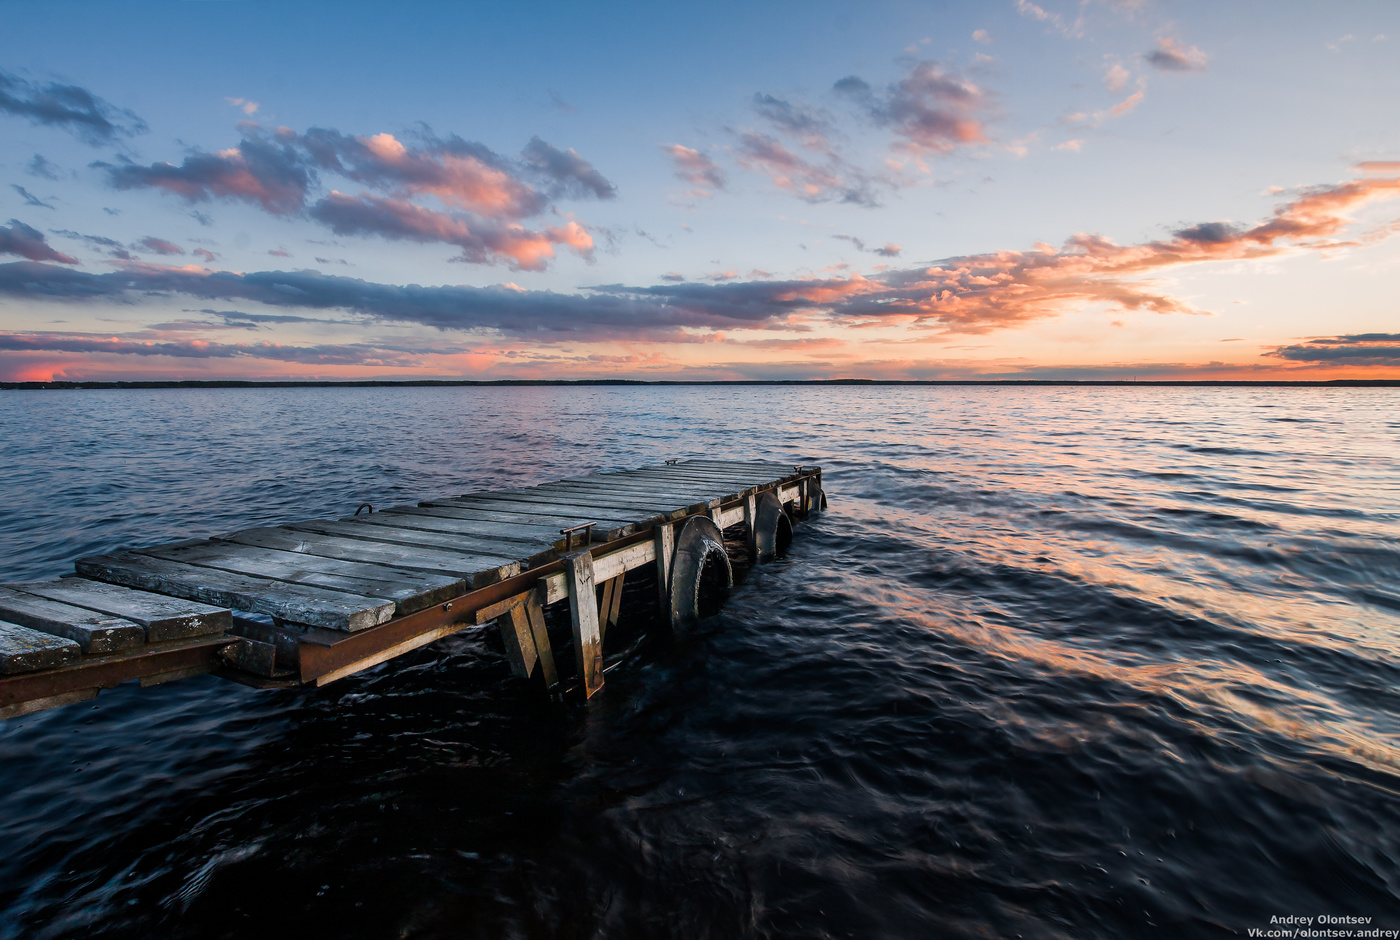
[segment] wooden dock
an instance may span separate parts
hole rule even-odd
[[[589,698],[603,687],[603,650],[607,629],[619,620],[626,574],[638,570],[655,580],[657,621],[679,630],[703,616],[732,581],[731,551],[753,562],[780,552],[792,535],[792,521],[825,506],[820,468],[761,461],[685,460],[623,472],[593,474],[532,487],[468,494],[378,510],[365,503],[352,516],[249,529],[220,537],[163,544],[77,560],[74,576],[0,586],[0,719],[88,699],[130,679],[148,685],[211,672],[258,688],[327,684],[466,628],[496,622],[516,676],[533,678],[556,695],[568,684]],[[551,639],[545,608],[567,601],[569,634]],[[570,662],[556,662],[554,648],[572,648]]]

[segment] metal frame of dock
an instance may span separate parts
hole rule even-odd
[[[75,576],[0,587],[0,719],[92,698],[102,690],[133,679],[148,685],[210,672],[256,687],[322,686],[470,627],[496,622],[516,676],[536,677],[556,693],[562,687],[543,609],[568,600],[576,683],[586,698],[603,686],[602,645],[608,626],[619,618],[624,578],[629,571],[654,566],[661,619],[674,628],[694,620],[706,585],[733,582],[722,531],[742,525],[750,560],[771,555],[791,533],[791,521],[825,506],[820,468],[765,461],[684,460],[622,472],[593,474],[533,487],[476,493],[376,511],[366,503],[354,516],[245,530],[221,537],[165,544],[77,560]]]

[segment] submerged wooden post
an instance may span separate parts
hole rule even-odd
[[[757,496],[750,493],[746,498],[744,506],[744,520],[748,531],[746,546],[750,564],[754,564],[757,559]]]
[[[673,526],[669,524],[655,526],[654,532],[655,558],[659,609],[663,620],[669,621],[671,607],[670,580],[674,557],[675,533]]]
[[[602,643],[596,598],[592,554],[585,550],[564,555],[564,572],[569,594],[572,629],[579,674],[585,697],[589,698],[603,687],[603,677],[601,647]]]

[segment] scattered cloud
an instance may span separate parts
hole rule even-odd
[[[59,167],[37,152],[26,165],[26,172],[33,176],[56,182],[60,177]]]
[[[164,162],[143,166],[127,162],[114,165],[101,163],[95,165],[107,171],[110,184],[118,190],[154,188],[173,193],[190,202],[203,202],[218,198],[256,203],[272,215],[288,215],[302,211],[312,179],[301,154],[289,143],[257,137],[246,137],[237,147],[215,153],[195,152],[187,156],[179,166]]]
[[[1298,344],[1280,346],[1268,351],[1264,355],[1298,362],[1355,365],[1400,366],[1400,333],[1365,333],[1326,337],[1315,337]]]
[[[217,260],[218,256],[216,253],[204,248],[197,248],[192,250],[191,254],[202,259],[207,263],[212,263]]]
[[[11,184],[11,188],[17,192],[28,206],[39,208],[54,209],[55,207],[50,203],[42,200],[29,191],[24,187],[17,184]]]
[[[1062,142],[1053,146],[1052,149],[1059,151],[1081,152],[1084,141],[1081,139],[1070,139]]]
[[[1059,14],[1048,11],[1029,0],[1016,0],[1016,9],[1021,15],[1054,27],[1059,32],[1069,35],[1074,32],[1074,28],[1068,26]]]
[[[739,135],[737,161],[742,167],[767,174],[775,186],[811,203],[834,200],[869,207],[879,205],[870,181],[854,168],[830,160],[826,165],[818,165],[789,150],[781,141],[770,135],[753,132],[744,132]]]
[[[105,250],[108,255],[119,260],[127,261],[134,260],[133,257],[123,244],[114,239],[108,237],[84,234],[70,230],[51,230],[53,234],[63,237],[81,241],[94,248],[101,250]]]
[[[233,358],[256,359],[312,365],[371,365],[404,367],[415,365],[426,355],[441,350],[408,348],[398,349],[368,344],[297,346],[267,342],[253,343],[222,343],[188,339],[154,340],[144,335],[129,336],[60,332],[0,332],[0,352],[30,352],[35,351],[179,358],[184,359],[224,359]]]
[[[874,254],[890,258],[898,257],[902,251],[902,246],[894,243],[887,243],[883,246],[871,249],[867,249],[866,243],[860,238],[846,234],[839,234],[831,236],[836,239],[848,241],[859,251],[868,251]]]
[[[934,61],[923,61],[915,64],[904,78],[881,93],[857,76],[848,76],[835,83],[834,90],[852,100],[876,123],[891,127],[896,135],[903,139],[895,148],[915,154],[947,154],[959,148],[987,143],[985,116],[991,108],[990,96],[982,89]]]
[[[18,255],[33,262],[49,261],[70,265],[78,264],[77,259],[57,251],[48,244],[44,235],[40,231],[12,218],[7,226],[0,226],[0,254]]]
[[[429,209],[404,199],[385,198],[362,193],[357,197],[333,191],[312,208],[311,215],[338,235],[377,235],[388,239],[454,244],[463,250],[458,260],[471,263],[507,262],[514,269],[542,270],[554,255],[554,245],[566,245],[585,258],[591,257],[595,245],[588,233],[575,222],[537,232],[519,225],[468,221],[463,217]]]
[[[1108,67],[1103,77],[1104,84],[1110,92],[1116,93],[1122,90],[1128,83],[1131,77],[1131,72],[1120,63],[1114,62]]]
[[[988,31],[984,29],[977,29],[971,34],[971,38],[978,43],[987,44],[992,41]]]
[[[587,259],[592,257],[593,238],[575,221],[537,231],[518,223],[551,210],[551,200],[562,198],[615,199],[617,188],[575,150],[558,148],[534,136],[516,158],[507,158],[482,145],[453,136],[440,139],[427,130],[406,142],[386,132],[368,137],[347,135],[333,129],[313,128],[301,135],[288,128],[271,129],[244,121],[239,146],[214,153],[192,152],[179,164],[97,164],[107,171],[110,184],[119,189],[155,188],[173,193],[193,203],[222,199],[252,203],[277,216],[310,216],[338,233],[451,244],[463,249],[457,260],[475,263],[504,262],[516,268],[540,270],[554,254],[554,245],[565,245]],[[340,176],[370,189],[353,195],[334,189],[316,199],[322,175]],[[420,204],[421,197],[434,197],[447,211]]]
[[[830,154],[831,150],[830,137],[833,131],[830,119],[825,115],[810,107],[774,97],[768,94],[756,93],[752,101],[753,109],[776,129],[799,140],[805,149]]]
[[[250,117],[257,112],[260,106],[258,102],[242,98],[230,97],[226,97],[225,101],[232,106],[236,107],[246,115]]]
[[[30,299],[113,300],[151,294],[166,294],[303,309],[341,310],[387,322],[413,323],[444,330],[493,332],[548,341],[626,338],[659,342],[715,341],[722,330],[741,328],[808,330],[823,326],[854,328],[897,325],[940,333],[976,334],[1036,322],[1078,310],[1200,314],[1151,278],[1184,265],[1275,257],[1290,252],[1334,249],[1363,242],[1343,238],[1350,212],[1369,202],[1400,196],[1400,176],[1366,178],[1304,189],[1257,225],[1208,222],[1181,228],[1165,239],[1123,246],[1092,233],[1075,235],[1058,248],[1043,243],[1028,251],[1002,251],[954,257],[877,274],[791,280],[741,279],[729,271],[716,272],[709,283],[670,280],[653,286],[599,285],[574,293],[495,287],[392,285],[310,272],[236,272],[130,263],[111,273],[93,274],[38,261],[71,259],[49,257],[0,265],[0,295]],[[52,252],[37,231],[11,223],[35,255]],[[1338,357],[1341,342],[1303,344],[1311,355]],[[1366,356],[1390,355],[1369,338]]]
[[[577,113],[578,109],[566,101],[554,90],[550,88],[548,95],[553,106],[562,113],[569,114]]]
[[[593,198],[607,200],[616,198],[617,192],[615,185],[606,179],[599,171],[572,149],[561,150],[536,137],[531,139],[522,152],[525,162],[540,176],[553,182],[549,192],[552,197]]]
[[[163,256],[184,255],[186,251],[177,245],[167,240],[152,236],[147,236],[134,246]]]
[[[147,131],[147,126],[134,112],[114,106],[80,86],[55,82],[42,83],[32,82],[0,70],[0,112],[27,119],[33,124],[61,128],[93,146],[108,144]]]
[[[1209,57],[1197,47],[1186,45],[1171,37],[1160,37],[1157,41],[1157,47],[1144,55],[1144,59],[1150,64],[1160,69],[1168,71],[1204,71]]]
[[[698,150],[678,144],[672,144],[662,148],[673,159],[675,175],[680,179],[693,185],[719,190],[724,190],[726,183],[724,174],[714,161],[707,155]]]

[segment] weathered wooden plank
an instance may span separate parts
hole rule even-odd
[[[716,479],[698,479],[672,474],[659,474],[652,475],[633,473],[615,473],[617,474],[593,475],[569,478],[553,484],[567,486],[578,485],[619,486],[652,490],[659,488],[673,488],[714,493],[726,484],[736,481]]]
[[[571,482],[529,488],[530,492],[554,498],[559,498],[561,502],[624,506],[636,509],[668,510],[678,508],[706,507],[710,504],[720,502],[711,490],[692,493],[678,492],[664,488],[633,491],[625,487]]]
[[[118,652],[142,645],[145,641],[145,630],[139,625],[126,620],[49,599],[0,588],[0,619],[77,642],[84,654],[97,655]]]
[[[635,485],[648,484],[646,485],[673,484],[691,487],[708,487],[718,490],[726,488],[738,492],[753,491],[775,481],[769,479],[752,477],[736,477],[729,475],[695,475],[687,473],[680,473],[656,471],[634,471],[608,478]]]
[[[751,479],[757,482],[767,482],[795,475],[797,471],[791,466],[767,468],[728,467],[688,465],[684,464],[675,466],[655,465],[647,465],[628,472],[666,473],[699,477],[722,477],[738,479]]]
[[[739,475],[719,472],[707,473],[696,471],[652,470],[637,470],[624,475],[630,478],[663,481],[682,481],[696,484],[728,486],[751,490],[761,488],[777,482],[778,478],[767,474]]]
[[[7,585],[14,590],[55,600],[129,620],[143,626],[148,642],[160,642],[197,636],[222,634],[227,631],[231,623],[231,612],[227,609],[113,585],[76,578],[64,578],[51,581],[29,582]]]
[[[17,624],[0,621],[0,674],[9,675],[59,667],[76,662],[80,656],[80,647],[77,642]]]
[[[468,498],[481,503],[500,501],[529,502],[561,508],[572,514],[607,513],[615,516],[620,514],[632,520],[657,514],[679,511],[675,504],[660,504],[656,501],[615,496],[605,496],[591,493],[581,488],[574,491],[551,490],[532,488],[527,490],[513,491],[491,496],[479,495]]]
[[[441,574],[431,574],[407,569],[258,547],[226,541],[203,541],[142,549],[137,553],[183,563],[245,574],[293,584],[305,584],[366,597],[376,597],[395,601],[398,616],[413,612],[463,594],[467,589],[463,579]]]
[[[579,675],[585,698],[589,698],[601,689],[604,683],[601,642],[594,582],[593,559],[588,550],[565,555],[565,574],[569,591],[572,630]]]
[[[557,519],[559,529],[567,528],[588,522],[595,522],[603,532],[611,526],[616,528],[610,538],[622,537],[633,533],[631,515],[622,511],[613,511],[607,516],[580,517],[568,513],[567,509],[557,510],[551,506],[537,503],[514,503],[507,500],[492,504],[491,508],[475,505],[471,498],[454,497],[421,502],[419,506],[435,508],[450,508],[455,511],[475,514],[498,521],[508,523],[522,518],[543,525],[553,525]]]
[[[375,532],[375,538],[358,539],[287,527],[267,527],[242,531],[221,537],[225,541],[311,555],[377,564],[417,571],[444,573],[461,578],[473,587],[482,587],[518,573],[520,569],[518,562],[498,556],[480,555],[444,550],[437,546],[450,541],[426,534],[419,540],[413,533],[405,533],[412,541],[405,542],[396,540],[396,530],[384,529]],[[358,535],[361,529],[355,528],[350,530]]]
[[[687,458],[681,460],[673,466],[684,467],[709,467],[754,469],[766,472],[772,470],[790,473],[795,471],[797,463],[771,459],[761,460],[723,460],[707,458]]]
[[[520,557],[549,551],[559,536],[557,530],[553,534],[553,539],[547,537],[531,539],[526,536],[524,527],[518,528],[514,537],[491,534],[481,534],[478,523],[442,515],[436,515],[424,510],[402,512],[389,510],[358,517],[366,524],[428,531],[460,536],[482,544],[501,545],[503,549],[513,551]]]
[[[522,551],[520,544],[491,539],[481,539],[459,534],[432,530],[418,524],[400,520],[370,523],[365,521],[370,516],[362,516],[357,519],[323,520],[311,520],[289,524],[288,528],[317,532],[344,538],[400,542],[429,546],[462,554],[491,557],[517,561],[527,556],[528,551]]]
[[[465,515],[464,511],[448,508],[408,506],[404,507],[392,507],[376,512],[376,516],[421,516],[451,520],[462,527],[463,532],[473,537],[521,543],[537,551],[542,547],[550,547],[554,542],[561,541],[560,529],[564,526],[521,523],[517,524],[478,520]]]
[[[716,524],[721,530],[745,521],[745,510],[743,504],[727,509],[718,509],[712,510],[711,515]]]
[[[673,507],[659,507],[591,498],[581,498],[563,499],[557,494],[534,493],[529,490],[495,496],[487,494],[460,498],[463,502],[488,507],[494,503],[511,502],[523,504],[549,505],[573,514],[587,516],[591,513],[615,516],[620,512],[639,525],[656,517],[675,518],[683,514],[686,510]]]
[[[472,508],[454,503],[450,500],[427,500],[419,503],[419,508],[451,514],[453,517],[512,526],[518,523],[550,529],[555,532],[589,522],[596,522],[599,535],[609,539],[618,538],[632,534],[634,528],[630,522],[623,520],[590,519],[541,511],[514,512]]]
[[[657,468],[651,467],[643,468],[648,470],[663,469],[670,472],[714,476],[726,475],[738,478],[752,478],[766,482],[791,479],[799,475],[794,465],[754,466],[696,465],[679,465],[672,468]]]
[[[231,608],[270,615],[290,622],[347,631],[361,630],[392,619],[395,606],[392,601],[348,594],[307,585],[297,585],[210,568],[204,568],[138,554],[112,554],[81,559],[74,563],[78,573],[86,577]]]
[[[594,541],[601,541],[632,534],[638,529],[648,526],[657,514],[598,507],[583,508],[566,506],[558,510],[561,515],[568,513],[571,520],[583,516],[583,522],[572,521],[567,526],[561,522],[560,529],[573,528],[588,522],[595,522]],[[557,501],[538,499],[517,501],[511,498],[496,499],[468,498],[456,504],[465,509],[504,513],[515,513],[522,516],[531,515],[540,510],[546,511],[557,505]],[[608,535],[609,531],[622,534]]]
[[[686,486],[674,483],[647,484],[616,481],[600,481],[578,480],[560,484],[556,491],[569,493],[582,491],[611,498],[622,497],[633,499],[657,500],[675,506],[703,504],[716,504],[729,498],[735,498],[733,488],[718,486]]]

